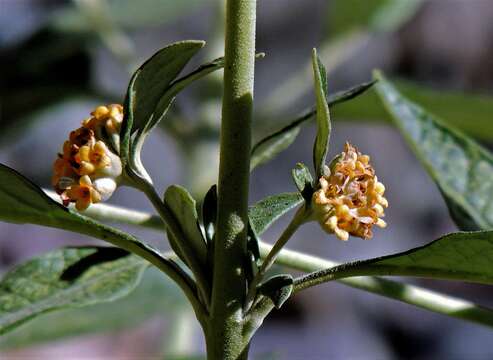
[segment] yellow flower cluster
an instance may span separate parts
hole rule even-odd
[[[99,106],[91,113],[91,117],[84,120],[81,127],[71,132],[67,141],[63,144],[63,152],[59,153],[53,167],[52,184],[56,192],[60,195],[64,205],[74,202],[76,207],[80,211],[85,210],[91,203],[97,203],[110,197],[116,188],[118,178],[122,172],[121,162],[119,156],[109,149],[106,143],[111,137],[118,136],[123,118],[123,109],[121,105],[113,104],[106,106]]]
[[[372,226],[375,225],[382,228],[386,227],[386,222],[380,218],[384,216],[384,208],[388,207],[388,203],[384,196],[385,186],[378,181],[368,155],[363,155],[354,147],[346,142],[345,148],[330,169],[330,174],[324,176],[319,179],[319,188],[313,195],[313,206],[317,219],[322,227],[326,232],[335,234],[340,240],[348,240],[350,234],[365,239],[370,239],[372,235]]]

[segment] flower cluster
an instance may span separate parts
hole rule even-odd
[[[68,139],[63,145],[63,152],[58,154],[58,158],[54,161],[52,183],[55,190],[60,196],[64,205],[74,202],[76,207],[79,211],[85,210],[90,204],[99,202],[108,199],[117,187],[117,183],[122,172],[121,160],[117,154],[118,138],[123,116],[123,109],[121,105],[114,104],[106,106],[99,106],[91,113],[91,117],[84,120],[81,127],[71,132]]]
[[[329,233],[334,233],[340,240],[348,240],[350,234],[365,239],[372,238],[372,226],[386,227],[386,222],[380,218],[384,216],[384,208],[388,207],[388,201],[383,197],[385,189],[384,185],[378,181],[368,155],[364,155],[347,142],[344,151],[339,155],[331,166],[329,174],[319,178],[319,188],[313,195],[313,207],[317,218],[323,229]]]

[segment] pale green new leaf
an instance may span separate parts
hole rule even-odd
[[[344,264],[331,268],[310,274],[296,280],[294,287],[298,290],[329,281],[348,277],[374,275],[381,276],[407,276],[473,282],[487,284],[493,284],[493,269],[491,265],[493,258],[493,231],[480,231],[476,232],[462,232],[446,235],[426,245],[397,254],[371,259]]]
[[[385,107],[410,146],[438,186],[445,199],[458,226],[463,230],[489,229],[493,228],[493,157],[490,152],[460,132],[446,125],[440,120],[400,94],[393,85],[381,75],[377,74],[379,81],[376,86],[377,92]]]
[[[40,314],[57,309],[69,307],[79,307],[114,300],[124,296],[134,289],[138,283],[144,270],[149,266],[148,262],[136,256],[126,253],[118,258],[107,261],[100,261],[91,266],[84,266],[83,262],[99,256],[98,251],[105,251],[100,248],[68,248],[51,252],[29,261],[8,272],[0,283],[0,334],[4,333]],[[78,265],[83,267],[78,270]]]
[[[328,150],[331,127],[329,109],[327,102],[327,80],[325,68],[317,55],[316,49],[313,49],[312,58],[316,100],[316,109],[317,131],[313,152],[313,159],[315,171],[317,178],[323,175],[324,171],[325,161]]]
[[[249,217],[251,225],[256,234],[260,235],[274,222],[286,213],[303,203],[303,198],[300,193],[283,193],[271,196],[268,197],[260,201],[249,208]]]

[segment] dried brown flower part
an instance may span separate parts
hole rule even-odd
[[[384,208],[388,208],[388,202],[384,196],[385,188],[383,184],[378,181],[368,155],[361,154],[357,149],[346,142],[344,150],[331,167],[329,175],[325,175],[319,179],[319,188],[313,195],[313,206],[317,220],[326,232],[335,234],[340,240],[348,240],[350,234],[365,239],[370,239],[373,235],[372,230],[373,224],[382,228],[386,227],[386,223],[382,218],[384,214]]]

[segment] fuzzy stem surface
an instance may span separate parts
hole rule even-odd
[[[247,358],[248,344],[243,335],[243,304],[246,294],[246,279],[244,271],[244,264],[246,257],[246,248],[248,216],[248,200],[250,165],[251,127],[253,108],[253,100],[255,48],[256,0],[227,0],[226,8],[224,86],[220,143],[220,158],[218,188],[218,211],[216,227],[217,231],[214,250],[213,284],[210,321],[206,334],[208,359],[236,359]]]

